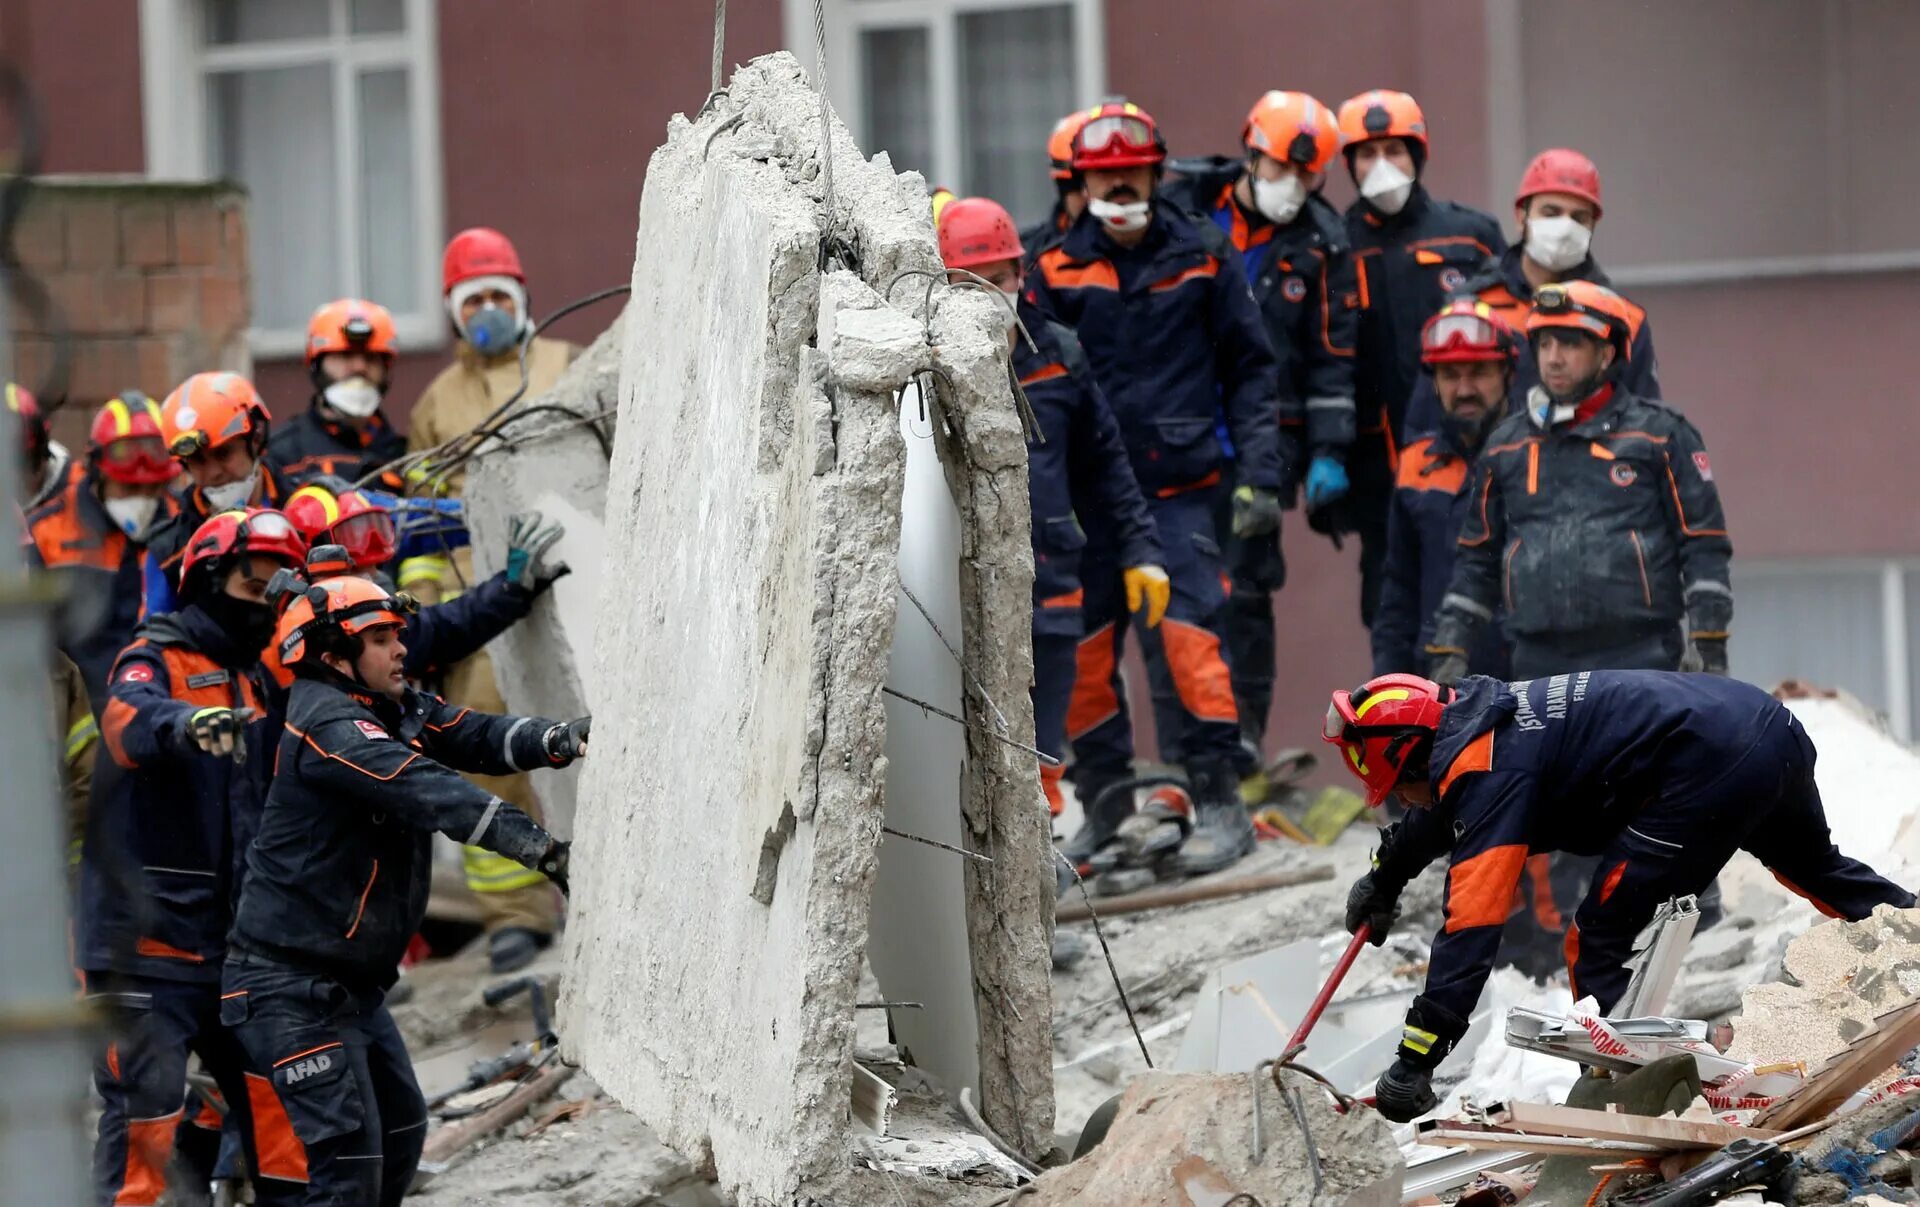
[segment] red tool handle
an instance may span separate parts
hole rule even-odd
[[[1291,1050],[1304,1044],[1311,1030],[1316,1024],[1342,981],[1372,933],[1369,924],[1363,922],[1356,931],[1326,982],[1308,1009],[1297,1029],[1289,1041],[1286,1050]]]

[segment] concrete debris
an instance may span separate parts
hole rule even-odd
[[[1834,1056],[1867,1031],[1875,1018],[1920,993],[1920,909],[1903,911],[1883,906],[1869,919],[1856,923],[1829,920],[1790,942],[1785,959],[1786,981],[1753,986],[1744,996],[1741,1013],[1735,1020],[1730,1056],[1760,1064],[1798,1062],[1810,1070]]]
[[[1020,1200],[1020,1207],[1053,1207],[1068,1204],[1126,1204],[1130,1207],[1218,1207],[1246,1194],[1265,1207],[1398,1205],[1404,1165],[1387,1124],[1372,1110],[1356,1109],[1342,1115],[1322,1086],[1302,1075],[1282,1069],[1277,1086],[1273,1076],[1151,1073],[1136,1079],[1125,1093],[1105,1139],[1088,1155],[1042,1176]]]

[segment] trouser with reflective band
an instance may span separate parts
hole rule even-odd
[[[1063,777],[1066,745],[1067,716],[1074,689],[1078,641],[1075,636],[1041,633],[1037,624],[1033,638],[1034,658],[1034,683],[1032,691],[1036,748],[1062,762],[1062,766],[1049,767],[1043,764],[1040,769],[1041,782],[1051,813],[1057,816],[1064,807],[1058,784]]]
[[[305,1153],[308,1180],[299,1203],[321,1207],[397,1206],[409,1188],[419,1163],[427,1124],[426,1108],[404,1043],[384,1005],[384,992],[377,989],[351,990],[332,979],[242,953],[230,953],[224,973],[220,1015],[236,1032],[255,1065],[265,1070]]]
[[[89,972],[88,998],[107,1022],[107,1043],[94,1062],[94,1081],[103,1105],[93,1158],[95,1202],[123,1207],[158,1203],[166,1188],[167,1170],[185,1114],[189,1054],[197,1054],[227,1103],[230,1126],[239,1136],[249,1167],[260,1171],[254,1182],[258,1203],[298,1203],[305,1159],[264,1079],[247,1074],[248,1058],[233,1034],[220,1024],[220,990],[217,985]]]
[[[1133,752],[1131,720],[1119,669],[1130,622],[1138,633],[1151,681],[1164,685],[1164,707],[1155,707],[1162,747],[1169,741],[1188,768],[1204,763],[1238,764],[1239,756],[1238,716],[1220,635],[1221,612],[1226,598],[1226,582],[1206,492],[1197,491],[1148,502],[1158,529],[1171,588],[1170,604],[1161,624],[1152,630],[1128,614],[1121,567],[1112,543],[1095,539],[1082,556],[1084,636],[1080,642],[1074,691],[1068,714],[1068,737],[1075,753],[1077,785],[1081,774],[1110,779],[1131,775]]]
[[[1696,788],[1675,784],[1649,805],[1602,851],[1594,883],[1569,929],[1564,947],[1576,997],[1594,995],[1603,1013],[1615,1005],[1631,981],[1625,966],[1637,934],[1669,897],[1701,893],[1738,849],[1751,853],[1785,885],[1831,917],[1861,920],[1880,904],[1912,908],[1916,897],[1833,845],[1813,772],[1816,753],[1800,724],[1783,708],[1748,752],[1717,778]]]

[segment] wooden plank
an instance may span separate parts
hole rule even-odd
[[[1542,1155],[1563,1155],[1603,1157],[1617,1155],[1638,1155],[1661,1156],[1666,1150],[1654,1145],[1561,1136],[1544,1136],[1502,1131],[1437,1128],[1419,1133],[1420,1143],[1472,1149],[1532,1153]]]
[[[441,1166],[477,1141],[503,1129],[520,1118],[534,1105],[549,1096],[574,1075],[577,1069],[556,1062],[524,1081],[503,1101],[474,1117],[438,1129],[425,1141],[422,1164]]]
[[[1757,1126],[1793,1129],[1825,1117],[1873,1079],[1897,1063],[1903,1054],[1920,1042],[1920,998],[1877,1017],[1872,1031],[1855,1040],[1852,1045],[1813,1073],[1800,1086],[1761,1112],[1755,1121]]]
[[[853,1065],[852,1092],[853,1117],[877,1135],[887,1136],[891,1112],[897,1101],[897,1095],[892,1085],[856,1061]]]
[[[1149,890],[1125,895],[1096,899],[1094,908],[1103,917],[1208,901],[1331,879],[1335,873],[1332,865],[1317,865],[1306,868],[1291,869],[1224,880],[1200,879],[1178,888]],[[1085,902],[1075,892],[1061,901],[1056,911],[1056,922],[1063,923],[1085,920],[1092,916]]]
[[[1565,1106],[1517,1102],[1506,1105],[1504,1125],[1532,1134],[1544,1133],[1658,1145],[1663,1148],[1719,1148],[1739,1139],[1772,1139],[1782,1134],[1779,1130],[1743,1127],[1714,1121],[1684,1119],[1673,1116],[1650,1117]]]

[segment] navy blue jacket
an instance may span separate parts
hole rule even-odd
[[[1424,997],[1461,1020],[1469,1018],[1492,966],[1525,861],[1529,854],[1563,851],[1598,855],[1644,811],[1657,810],[1664,818],[1688,810],[1692,791],[1708,786],[1756,744],[1785,707],[1758,687],[1721,676],[1650,671],[1593,671],[1509,684],[1490,678],[1465,678],[1437,728],[1430,765],[1435,805],[1412,810],[1382,854],[1382,875],[1401,886],[1442,853],[1449,856],[1444,925],[1435,940]]]
[[[1020,235],[1024,256],[1023,269],[1031,271],[1042,253],[1058,245],[1073,224],[1068,217],[1063,203],[1057,200],[1046,218],[1020,231]]]
[[[1533,290],[1521,266],[1522,247],[1510,247],[1489,270],[1466,283],[1456,296],[1473,297],[1491,306],[1524,341],[1526,320],[1533,310]],[[1643,399],[1662,400],[1650,320],[1640,311],[1638,326],[1632,331],[1629,360],[1616,377],[1618,383]],[[1407,432],[1416,435],[1439,430],[1442,412],[1431,375],[1423,372],[1419,376],[1408,411]],[[1509,388],[1507,414],[1523,410],[1529,390],[1540,383],[1536,358],[1528,348],[1522,348]],[[1612,288],[1610,281],[1591,256],[1561,279],[1589,281]]]
[[[1438,611],[1450,581],[1458,539],[1472,496],[1467,486],[1474,458],[1462,452],[1449,433],[1417,439],[1402,450],[1388,512],[1387,550],[1382,569],[1381,595],[1370,634],[1375,675],[1403,672],[1425,675],[1430,660],[1425,648],[1431,643]],[[1509,654],[1497,622],[1481,627],[1469,651],[1469,673],[1505,677],[1511,668]]]
[[[1430,197],[1418,183],[1399,214],[1384,216],[1359,199],[1346,210],[1346,226],[1355,261],[1356,291],[1352,303],[1359,313],[1355,374],[1355,398],[1362,443],[1383,451],[1396,450],[1409,441],[1406,419],[1408,403],[1421,376],[1419,333],[1426,320],[1507,248],[1497,221],[1481,211]],[[1381,433],[1382,439],[1370,443],[1364,437]]]
[[[217,983],[241,861],[266,799],[283,719],[282,696],[270,683],[256,652],[238,651],[217,623],[196,605],[146,621],[115,665],[100,724],[104,745],[95,770],[82,856],[76,952],[79,967],[88,972],[110,971],[175,980]],[[244,734],[248,754],[243,762],[204,753],[187,736],[187,720],[200,708],[245,706],[256,711]]]
[[[1347,304],[1357,287],[1346,231],[1340,214],[1318,193],[1311,194],[1292,222],[1277,227],[1257,212],[1244,212],[1233,196],[1233,187],[1244,171],[1243,160],[1214,157],[1173,162],[1182,177],[1166,187],[1165,196],[1222,230],[1242,256],[1242,265],[1280,364],[1279,379],[1283,397],[1299,401],[1305,412],[1305,438],[1310,455],[1343,458],[1355,435],[1354,358],[1359,313]]]
[[[365,433],[327,418],[316,403],[271,433],[266,457],[284,481],[296,486],[316,476],[335,476],[351,483],[407,454],[407,441],[380,412],[374,415]],[[397,479],[382,484],[400,490],[404,484]]]
[[[1273,348],[1232,248],[1212,226],[1185,215],[1169,204],[1157,204],[1141,244],[1126,249],[1113,242],[1090,213],[1082,215],[1059,246],[1042,253],[1027,280],[1026,299],[1048,316],[1074,329],[1118,421],[1139,485],[1149,496],[1168,497],[1221,481],[1224,456],[1215,431],[1216,412],[1224,411],[1235,450],[1238,483],[1282,492],[1294,479],[1303,415],[1281,397]]]
[[[190,538],[212,515],[201,489],[190,484],[174,493],[175,510],[170,518],[155,525],[150,535],[142,563],[143,615],[154,615],[173,610],[179,585],[181,562]],[[274,466],[263,459],[261,463],[262,486],[259,501],[252,506],[279,508],[292,490]]]
[[[389,986],[427,907],[434,830],[532,867],[553,840],[525,814],[460,777],[458,770],[493,776],[553,765],[542,742],[553,721],[482,714],[448,704],[436,695],[409,691],[401,704],[363,692],[343,679],[301,677],[293,683],[273,779],[233,921],[231,944],[273,960],[333,977],[351,988]]]
[[[509,581],[503,571],[438,604],[423,606],[409,617],[402,636],[406,651],[404,669],[408,679],[419,680],[435,676],[469,657],[531,612],[538,595]]]
[[[1024,305],[1022,317],[1040,350],[1036,352],[1016,338],[1012,366],[1035,414],[1044,442],[1028,444],[1030,504],[1035,567],[1034,632],[1045,635],[1080,636],[1081,556],[1091,533],[1101,545],[1115,550],[1121,566],[1162,563],[1162,553],[1156,531],[1132,471],[1118,425],[1090,373],[1073,332]]]

